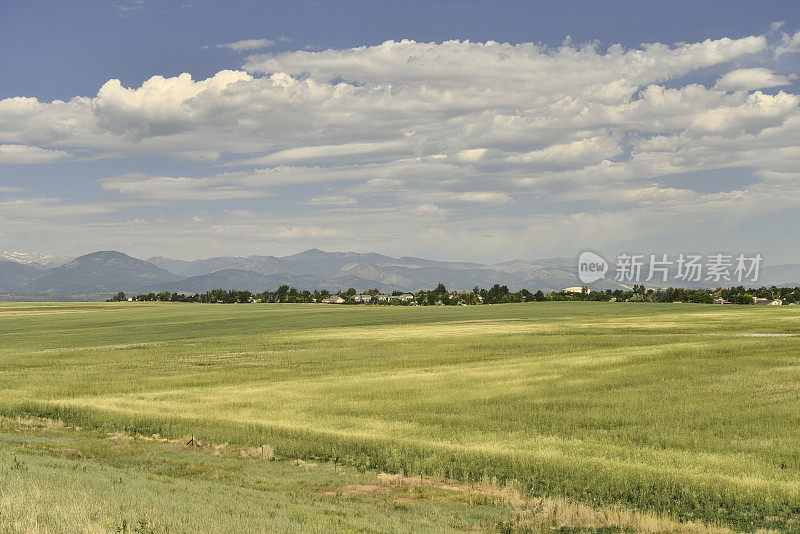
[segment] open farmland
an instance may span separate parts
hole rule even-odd
[[[254,448],[266,444],[280,457],[322,462],[356,481],[378,471],[462,483],[513,487],[520,495],[565,499],[601,510],[619,507],[739,529],[800,530],[800,308],[596,303],[551,303],[443,308],[294,305],[200,305],[126,303],[118,304],[0,304],[0,410],[6,417],[48,417],[97,431],[181,438],[191,433],[202,442]],[[511,528],[500,508],[479,514],[467,506],[461,511],[487,530]],[[1,472],[13,470],[9,435],[3,432]],[[339,527],[384,530],[392,521],[376,519]],[[15,481],[46,474],[47,462],[28,470],[15,470]],[[165,461],[153,452],[145,468],[157,470]],[[60,462],[97,462],[79,455]],[[143,482],[137,498],[145,498],[149,491]],[[48,439],[90,439],[57,435]],[[201,498],[187,489],[187,501]]]

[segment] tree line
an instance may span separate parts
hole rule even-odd
[[[372,296],[371,305],[466,305],[554,301],[604,301],[713,303],[715,299],[721,299],[727,303],[744,305],[753,304],[755,298],[776,299],[786,304],[800,303],[800,287],[776,287],[746,288],[742,286],[710,290],[673,287],[658,289],[646,288],[642,285],[635,285],[630,289],[620,289],[600,291],[590,291],[584,287],[581,292],[567,291],[544,292],[539,290],[534,293],[525,288],[515,292],[504,285],[496,284],[488,289],[476,287],[469,291],[450,291],[441,283],[431,290],[421,290],[414,293],[392,292],[391,296],[410,295],[408,300],[389,299],[376,288],[359,293],[354,287],[333,293],[327,290],[299,290],[284,284],[273,291],[266,290],[258,293],[247,291],[218,289],[190,295],[165,291],[157,293],[152,292],[128,297],[124,292],[117,293],[108,302],[129,301],[193,302],[200,303],[306,303],[319,302],[333,295],[339,296],[347,304],[356,304],[358,295]]]

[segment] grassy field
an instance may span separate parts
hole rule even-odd
[[[195,507],[200,522],[228,529],[239,513],[247,521],[332,530],[440,530],[476,527],[491,531],[562,528],[599,526],[647,531],[654,523],[670,530],[695,528],[685,522],[714,523],[735,529],[800,530],[800,308],[602,303],[548,303],[452,308],[360,307],[312,305],[200,305],[124,303],[120,304],[0,304],[0,411],[8,417],[47,417],[80,426],[85,430],[20,429],[8,422],[0,447],[3,497],[0,522],[16,520],[6,511],[8,498],[24,499],[25,483],[47,495],[62,471],[74,469],[74,488],[80,488],[120,467],[138,476],[126,503],[163,513],[146,524],[171,525],[171,531],[188,530]],[[231,500],[218,478],[176,473],[169,485],[186,498],[154,505],[165,490],[154,477],[171,466],[167,452],[153,449],[143,471],[117,465],[106,432],[178,438],[192,433],[203,442],[250,448],[266,445],[285,461],[253,464],[285,485],[269,486],[274,502],[292,502],[296,514],[237,509],[265,496],[258,494]],[[553,520],[539,504],[511,506],[507,500],[486,499],[483,507],[468,506],[475,489],[511,487],[520,500],[550,498],[566,509],[593,509],[604,516],[647,510],[641,521],[615,519],[597,523],[590,512]],[[416,482],[339,504],[326,503],[324,494],[373,483],[378,471],[398,473]],[[249,485],[249,462],[240,458],[181,448],[173,454],[219,462],[218,472],[232,471],[237,492],[266,491]],[[396,488],[428,495],[446,483],[424,484],[425,478],[464,484],[453,500],[420,498],[412,511],[397,508]],[[29,450],[36,440],[83,440],[98,453],[60,458]],[[349,523],[303,522],[318,508],[364,519]],[[114,510],[95,510],[97,528],[107,529],[119,522]],[[211,514],[202,504],[217,493],[226,513]],[[288,461],[297,457],[325,466],[307,473]],[[291,477],[307,477],[308,491],[289,492]],[[29,469],[15,468],[13,457],[24,454]],[[19,517],[18,525],[37,524],[31,517]],[[41,510],[46,525],[59,524]],[[329,481],[331,469],[344,480]]]
[[[683,532],[697,534],[728,534],[731,530],[698,522],[679,522],[664,514],[644,513],[620,507],[592,507],[562,498],[535,497],[512,489],[482,484],[467,484],[430,477],[406,477],[327,462],[295,460],[274,456],[270,448],[203,443],[199,446],[186,446],[186,440],[67,428],[55,421],[31,418],[0,419],[0,481],[0,532],[36,533],[117,532],[137,533],[176,532],[433,532],[630,532]]]

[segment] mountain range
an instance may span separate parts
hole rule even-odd
[[[374,253],[331,252],[312,249],[297,254],[281,257],[272,256],[220,257],[189,261],[157,257],[141,260],[116,251],[100,251],[78,257],[61,265],[44,265],[31,259],[37,254],[4,253],[0,258],[0,294],[5,299],[40,297],[51,301],[62,298],[93,300],[116,292],[139,293],[166,291],[184,293],[196,293],[218,288],[248,290],[257,292],[287,284],[301,289],[326,289],[335,291],[352,287],[360,290],[377,288],[385,292],[397,290],[412,291],[434,287],[440,282],[452,289],[470,289],[475,286],[489,287],[497,283],[516,290],[524,287],[533,290],[553,291],[581,284],[575,275],[575,259],[559,258],[530,261],[520,260],[489,265],[465,262],[448,262],[409,257],[396,258]],[[764,267],[759,285],[800,285],[800,264]],[[594,289],[619,288],[619,283],[606,279],[589,286]]]

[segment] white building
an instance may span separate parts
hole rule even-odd
[[[757,305],[782,305],[782,300],[778,299],[755,298],[754,299],[754,304]]]
[[[563,292],[578,293],[583,293],[585,288],[585,290],[587,294],[591,292],[591,291],[588,287],[586,288],[578,286],[573,286],[575,287],[569,287],[562,290]]]

